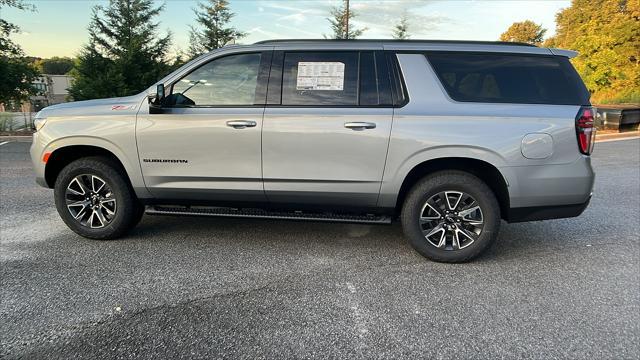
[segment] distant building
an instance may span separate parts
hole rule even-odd
[[[44,107],[60,103],[69,102],[68,89],[72,83],[72,77],[65,75],[53,75],[43,74],[36,79],[32,84],[38,90],[38,94],[30,97],[29,100],[22,103],[12,103],[6,104],[0,103],[0,112],[38,112]]]
[[[39,90],[39,94],[34,96],[30,97],[31,112],[36,112],[47,106],[69,101],[68,100],[68,89],[71,85],[72,81],[72,77],[65,75],[50,75],[44,74],[33,82],[33,85]]]

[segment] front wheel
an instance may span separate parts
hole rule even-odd
[[[54,190],[55,203],[59,214],[68,227],[79,235],[87,238],[104,240],[117,238],[122,236],[134,226],[140,218],[139,214],[140,204],[128,184],[121,168],[110,159],[99,157],[90,157],[77,160],[67,165],[60,173],[56,180]]]
[[[410,191],[403,205],[401,219],[404,232],[413,248],[424,256],[434,261],[455,263],[468,261],[478,256],[494,242],[498,234],[500,222],[500,208],[495,196],[489,187],[480,179],[468,173],[460,171],[442,171],[423,178]]]

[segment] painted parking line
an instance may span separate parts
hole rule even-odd
[[[0,145],[1,146],[9,143],[12,141],[3,141],[5,142],[1,142]]]

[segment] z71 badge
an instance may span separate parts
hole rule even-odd
[[[129,110],[134,108],[134,106],[132,105],[114,105],[111,110],[113,111],[124,110]]]

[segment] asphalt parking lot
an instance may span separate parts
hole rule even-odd
[[[590,206],[580,218],[517,224],[502,224],[499,241],[485,256],[469,264],[452,265],[428,262],[406,244],[399,225],[377,226],[229,219],[146,217],[127,239],[105,242],[86,240],[69,231],[57,216],[51,191],[35,185],[28,156],[28,143],[12,142],[0,146],[0,358],[318,358],[338,357],[359,358],[559,358],[638,359],[640,355],[640,139],[597,143],[593,161],[597,174],[595,195]]]

